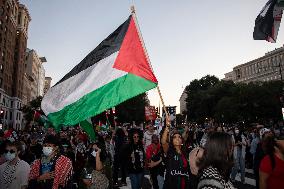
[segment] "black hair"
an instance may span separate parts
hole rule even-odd
[[[140,145],[144,145],[142,143],[142,137],[143,139],[141,132],[137,129],[132,129],[131,133],[130,131],[129,134],[129,140],[131,144],[134,144],[134,142],[133,138],[134,134],[138,134],[139,138],[138,144]]]
[[[47,135],[44,140],[43,143],[43,144],[47,143],[50,144],[54,144],[56,146],[60,147],[61,145],[59,144],[61,144],[59,139],[57,139],[59,138],[53,135]]]
[[[212,132],[208,137],[207,141],[204,147],[204,151],[203,156],[198,163],[198,167],[202,170],[207,168],[211,166],[217,169],[218,171],[221,175],[226,181],[229,180],[230,173],[233,166],[233,153],[232,155],[233,143],[232,138],[229,134],[222,132]]]
[[[173,146],[173,141],[174,135],[178,134],[179,135],[181,136],[183,142],[183,138],[182,135],[179,131],[175,131],[171,133],[170,136],[170,146],[174,147]]]
[[[17,151],[20,152],[22,151],[22,143],[19,141],[12,142],[8,141],[7,140],[6,147],[8,146],[13,147],[11,146],[16,147]]]
[[[173,144],[173,141],[174,135],[180,135],[182,140],[182,145],[184,142],[184,140],[181,133],[179,131],[175,131],[171,133],[170,136],[169,148],[169,152],[172,153],[172,152],[177,153],[176,149]],[[182,147],[181,145],[181,152],[182,154],[186,154],[186,148],[184,144]]]

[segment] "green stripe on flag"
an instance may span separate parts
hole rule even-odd
[[[86,120],[85,120],[80,123],[80,127],[87,133],[89,137],[91,142],[95,141],[96,140],[96,136],[94,130],[91,120],[92,119],[88,119]]]
[[[99,114],[107,109],[114,107],[119,104],[127,100],[145,92],[156,87],[158,83],[154,83],[150,81],[135,75],[131,74],[127,74],[103,86],[92,92],[87,94],[81,98],[77,101],[65,107],[61,110],[57,112],[51,113],[48,116],[48,118],[56,128],[61,124],[66,125],[75,125],[79,122],[88,118]]]

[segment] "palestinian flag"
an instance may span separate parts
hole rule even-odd
[[[153,72],[146,56],[140,36],[133,16],[131,16],[104,40],[77,65],[54,86],[50,89],[44,97],[41,105],[42,109],[56,128],[61,124],[66,125],[74,125],[86,119],[99,114],[107,109],[111,108],[129,99],[156,87],[157,85],[157,80]]]
[[[269,0],[259,14],[255,21],[255,26],[253,34],[253,38],[256,40],[266,40],[269,42],[275,43],[277,38],[278,32],[280,25],[282,17],[283,9],[283,1],[281,0]]]
[[[90,118],[89,118],[85,120],[80,123],[80,127],[87,133],[90,139],[90,141],[95,141],[96,139],[96,134],[95,134],[92,122]]]

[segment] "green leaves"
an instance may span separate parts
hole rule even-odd
[[[193,80],[186,88],[188,96],[187,100],[187,113],[188,117],[191,121],[204,122],[205,118],[214,118],[215,121],[227,123],[231,123],[241,121],[252,123],[253,122],[263,122],[271,120],[271,119],[276,121],[282,119],[281,112],[280,95],[281,97],[283,84],[281,81],[261,82],[251,83],[247,84],[241,83],[236,84],[231,81],[220,81],[214,76],[206,76],[198,80]]]

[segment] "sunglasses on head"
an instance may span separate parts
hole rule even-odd
[[[3,152],[7,153],[10,152],[11,153],[15,153],[17,151],[11,150],[7,150],[7,149]]]

